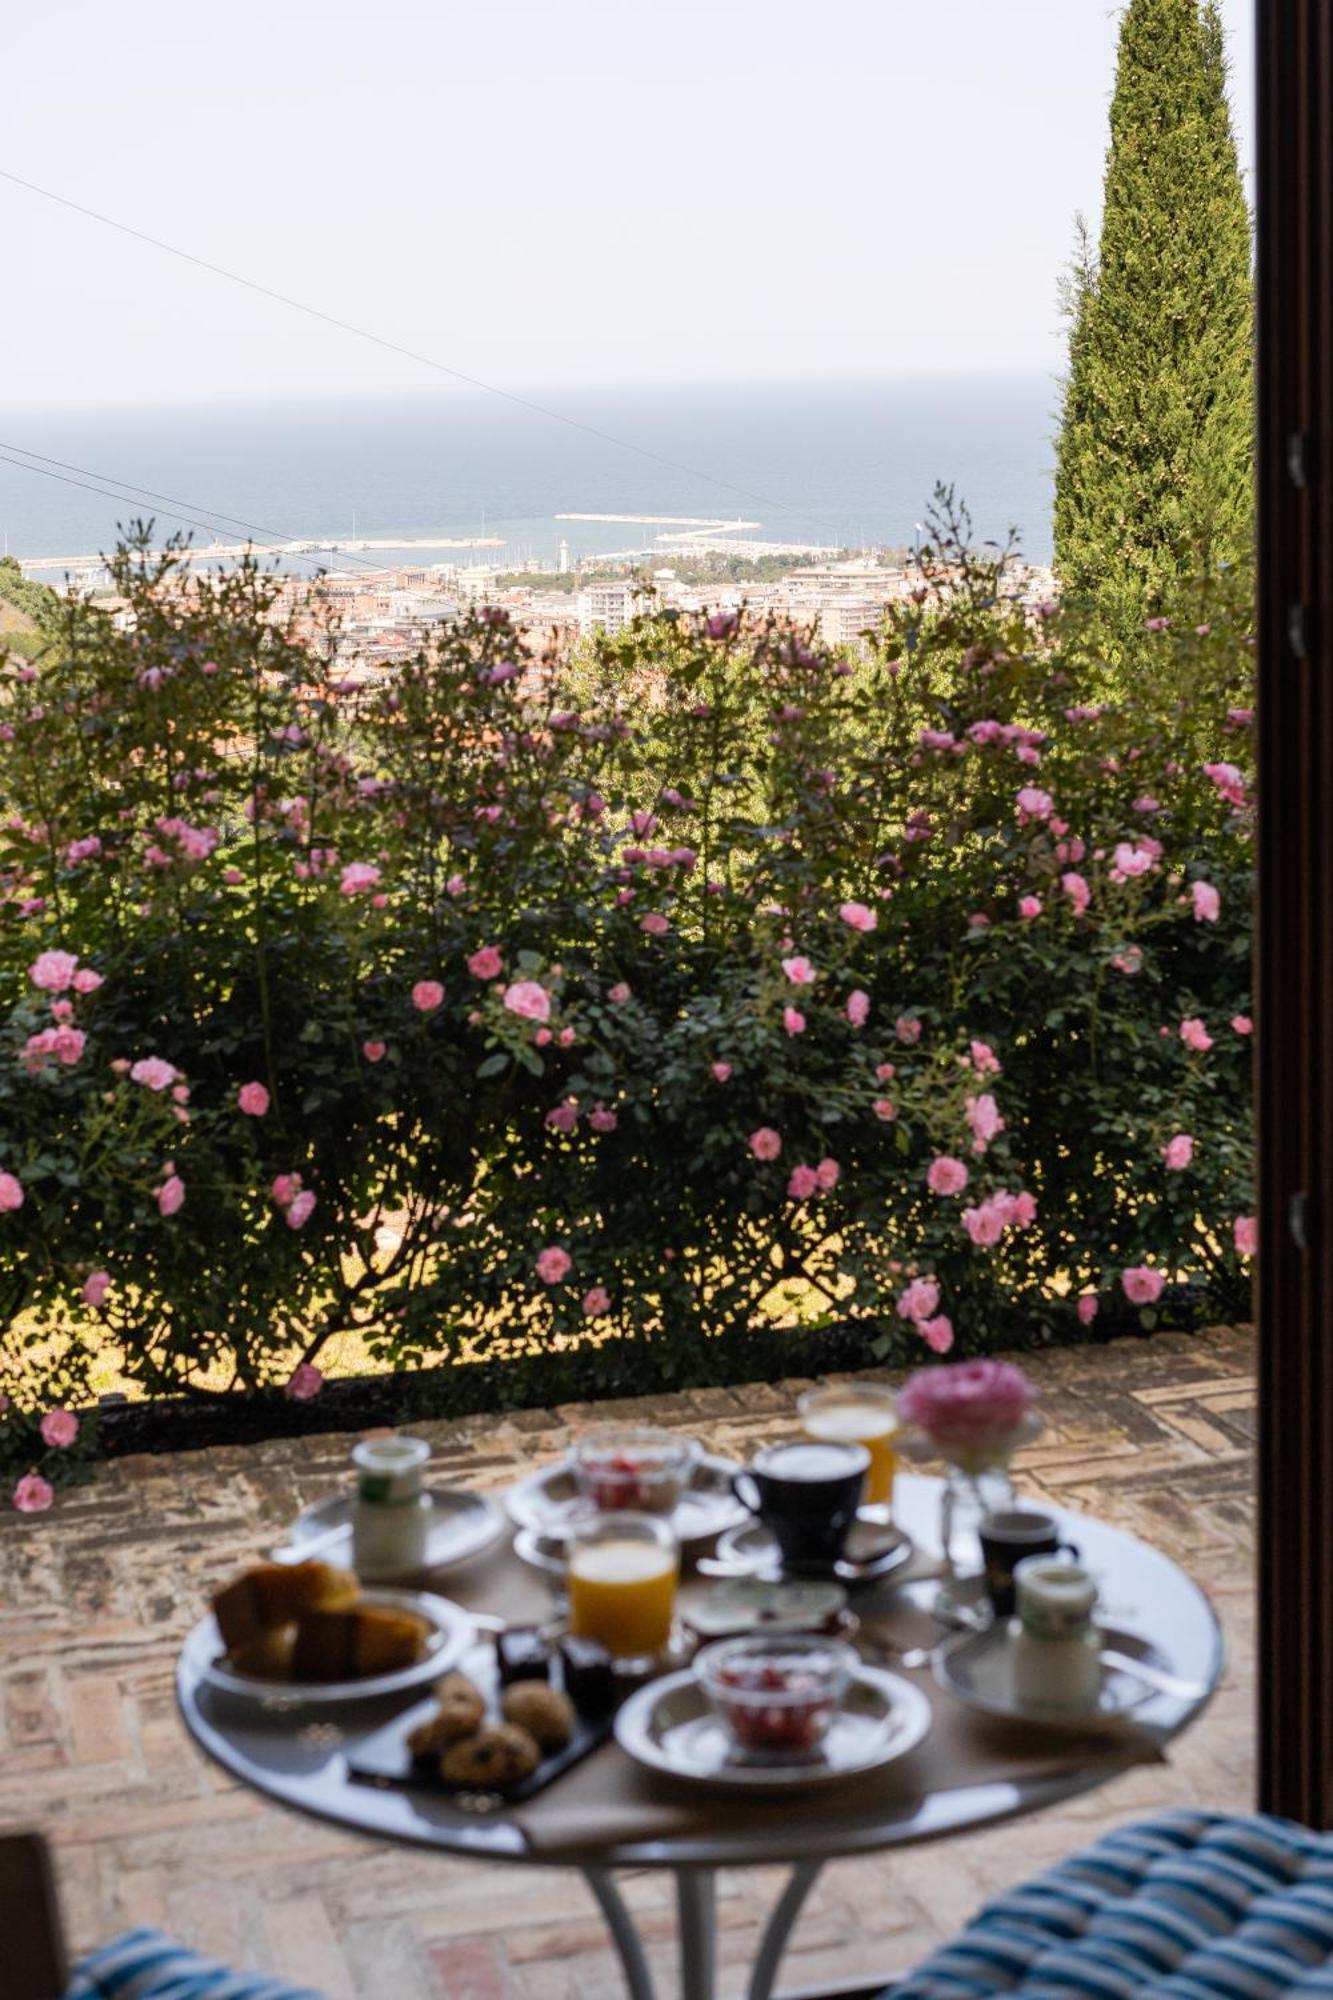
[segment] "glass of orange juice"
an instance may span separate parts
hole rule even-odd
[[[858,1443],[871,1454],[863,1495],[864,1507],[880,1510],[886,1519],[891,1511],[896,1464],[894,1440],[900,1424],[895,1398],[886,1386],[865,1381],[824,1386],[805,1392],[797,1403],[806,1434],[815,1440]]]
[[[614,1656],[622,1658],[655,1656],[665,1650],[671,1638],[679,1573],[679,1548],[667,1518],[626,1511],[595,1515],[576,1521],[570,1533],[567,1582],[570,1632],[599,1641]]]

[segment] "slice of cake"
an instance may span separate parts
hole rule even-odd
[[[415,1664],[423,1655],[429,1627],[414,1615],[364,1604],[352,1610],[311,1610],[298,1619],[292,1658],[292,1678],[298,1682],[324,1683],[373,1677]]]
[[[335,1610],[351,1606],[360,1594],[360,1583],[353,1573],[316,1560],[297,1564],[264,1564],[251,1568],[215,1596],[212,1607],[224,1645],[230,1654],[256,1640],[262,1633],[294,1623],[305,1613],[316,1609]]]

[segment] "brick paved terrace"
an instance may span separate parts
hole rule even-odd
[[[592,1901],[573,1874],[487,1867],[374,1846],[267,1806],[208,1765],[186,1738],[174,1712],[173,1669],[178,1642],[226,1573],[278,1541],[291,1517],[344,1474],[348,1439],[336,1436],[115,1462],[46,1516],[0,1524],[0,1824],[39,1825],[53,1840],[72,1939],[80,1948],[132,1923],[154,1923],[235,1964],[274,1969],[336,2000],[617,2000],[623,1989]],[[966,1918],[985,1895],[1082,1844],[1109,1825],[1175,1801],[1244,1808],[1252,1786],[1253,1354],[1247,1334],[1221,1330],[1052,1353],[1028,1362],[1043,1388],[1047,1433],[1021,1460],[1021,1486],[1061,1504],[1095,1512],[1167,1549],[1209,1590],[1225,1626],[1230,1668],[1213,1708],[1161,1766],[1140,1767],[1100,1792],[1027,1820],[954,1843],[832,1865],[806,1908],[784,1968],[784,1989],[904,1970]],[[566,1408],[419,1427],[434,1439],[437,1475],[491,1488],[561,1451],[575,1410]],[[687,1425],[715,1449],[741,1457],[790,1428],[796,1383],[691,1393],[651,1403],[651,1417]],[[757,1871],[723,1878],[720,1914],[725,1995],[738,1989],[778,1876]],[[670,1878],[645,1872],[627,1883],[664,1979],[673,1966]]]

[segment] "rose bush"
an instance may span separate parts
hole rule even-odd
[[[649,618],[600,645],[591,671],[530,654],[498,610],[467,617],[378,685],[345,676],[335,628],[304,641],[276,620],[277,585],[249,564],[211,585],[132,545],[114,563],[125,617],[70,600],[49,656],[0,668],[0,1315],[12,1425],[71,1400],[109,1353],[132,1388],[219,1395],[276,1383],[312,1395],[331,1342],[348,1333],[397,1368],[618,1334],[639,1344],[656,1381],[687,1372],[700,1346],[757,1324],[823,1317],[862,1324],[882,1355],[974,1351],[1086,1327],[1099,1312],[1152,1318],[1186,1281],[1207,1311],[1242,1309],[1252,1242],[1248,1073],[1251,834],[1247,624],[1216,578],[1198,607],[1145,631],[1133,686],[1114,685],[1075,621],[1013,600],[1003,561],[940,545],[925,552],[922,586],[859,659],[736,615]]]

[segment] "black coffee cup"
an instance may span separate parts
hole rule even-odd
[[[784,1570],[828,1573],[843,1555],[848,1533],[857,1513],[870,1460],[867,1450],[858,1444],[827,1441],[793,1441],[761,1451],[748,1467],[733,1476],[733,1489],[740,1500],[772,1532]]]
[[[1014,1567],[1028,1556],[1066,1554],[1077,1560],[1078,1550],[1074,1545],[1061,1540],[1057,1522],[1051,1515],[1036,1509],[1017,1508],[989,1514],[980,1524],[978,1533],[983,1555],[986,1587],[996,1618],[1008,1618],[1014,1614],[1016,1601]]]

